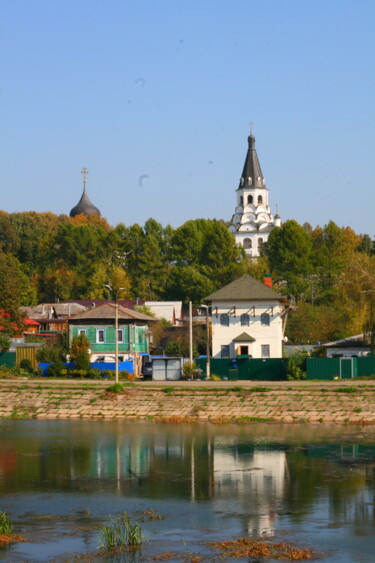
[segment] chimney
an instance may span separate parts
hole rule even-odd
[[[265,274],[263,282],[264,284],[272,289],[272,278],[270,274],[268,273],[266,274]]]

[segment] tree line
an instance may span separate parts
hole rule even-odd
[[[109,299],[106,283],[116,289],[122,287],[121,299],[178,300],[199,304],[205,296],[246,273],[250,274],[261,281],[266,273],[272,274],[276,289],[299,308],[288,320],[287,334],[292,341],[301,343],[323,341],[361,332],[368,317],[375,286],[375,260],[370,237],[366,235],[357,235],[350,227],[341,228],[331,221],[327,226],[314,228],[307,224],[302,226],[292,220],[273,230],[258,259],[252,260],[246,257],[244,250],[236,245],[234,238],[223,221],[206,219],[189,220],[180,227],[163,226],[151,218],[142,226],[137,224],[110,226],[105,219],[96,216],[86,217],[82,215],[72,218],[66,216],[35,212],[13,213],[0,212],[0,309],[8,314],[1,321],[9,326],[18,318],[19,305],[31,305],[41,302],[67,301],[73,299]]]

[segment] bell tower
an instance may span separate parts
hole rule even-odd
[[[258,257],[262,244],[266,242],[271,231],[276,226],[280,226],[281,222],[278,212],[274,218],[270,211],[269,202],[269,191],[266,185],[257,154],[255,146],[255,138],[252,132],[252,123],[248,140],[248,148],[242,173],[236,193],[237,200],[234,214],[232,217],[229,229],[235,236],[236,242],[245,248],[246,254],[251,257]]]

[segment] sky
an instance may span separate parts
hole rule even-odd
[[[274,214],[276,206],[283,221],[290,219],[320,227],[331,221],[375,237],[375,143],[374,139],[375,63],[375,0],[99,0],[0,0],[0,161],[1,209],[7,212],[31,211],[67,214],[82,196],[82,167],[88,167],[87,193],[111,225],[143,223],[150,217],[175,227],[197,217],[230,220],[234,212],[238,185],[246,153],[251,121],[259,159],[269,192],[269,203]]]

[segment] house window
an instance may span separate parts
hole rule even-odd
[[[118,362],[120,363],[124,362],[124,356],[118,356]]]
[[[99,356],[96,358],[96,362],[105,362],[105,356]]]
[[[86,329],[78,329],[78,336],[86,336]]]
[[[222,345],[221,348],[221,358],[229,358],[229,345]]]
[[[264,358],[270,358],[270,345],[266,344],[267,345],[261,345],[261,357]]]
[[[229,326],[229,315],[227,314],[221,314],[220,317],[220,324],[223,326]]]
[[[248,195],[247,199],[247,203],[250,204],[254,203],[253,202],[253,197],[252,195]]]
[[[118,329],[118,340],[117,338],[118,343],[123,343],[124,339],[123,341],[123,329]]]
[[[250,322],[250,318],[248,314],[242,314],[240,318],[241,326],[249,326]]]
[[[267,313],[262,313],[260,318],[262,327],[263,326],[269,326],[270,324],[270,315]]]
[[[96,342],[99,343],[104,343],[105,341],[105,333],[104,329],[97,329],[96,334]]]

